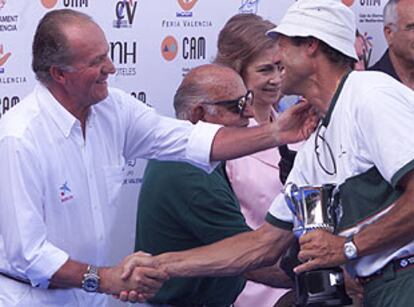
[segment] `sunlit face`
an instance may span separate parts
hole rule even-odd
[[[281,75],[281,89],[284,94],[289,95],[303,95],[303,85],[307,80],[310,73],[309,69],[312,65],[311,60],[306,57],[306,46],[303,44],[298,46],[293,43],[291,38],[280,34],[277,40],[277,51],[280,61],[280,65],[283,67]]]
[[[109,47],[103,32],[98,26],[90,22],[85,22],[80,25],[71,27],[65,30],[68,40],[70,48],[75,51],[76,56],[65,73],[65,83],[64,85],[66,92],[70,99],[76,101],[80,106],[87,107],[105,99],[108,95],[108,85],[107,81],[109,74],[113,74],[115,71],[114,65],[108,57]]]
[[[213,108],[213,112],[206,112],[204,120],[211,123],[221,124],[222,125],[232,127],[243,127],[248,125],[249,119],[253,114],[253,112],[250,104],[247,104],[243,113],[236,112],[234,107],[228,107],[224,105],[214,104],[214,102],[236,100],[246,95],[247,90],[242,80],[238,74],[233,71],[227,80],[223,80],[224,86],[216,86],[216,93],[211,93],[212,97],[212,104],[208,104],[208,108]]]
[[[390,50],[392,52],[399,58],[403,60],[407,64],[414,66],[414,0],[403,0],[398,3],[397,8],[398,16],[396,25],[393,24],[386,27],[386,35]],[[389,28],[387,32],[387,27]]]
[[[264,50],[246,66],[244,74],[244,81],[248,89],[253,90],[255,97],[255,104],[262,104],[273,105],[277,104],[281,96],[281,68],[278,54],[276,53],[276,44],[274,47]]]

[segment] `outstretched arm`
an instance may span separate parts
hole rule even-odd
[[[241,128],[223,127],[217,133],[214,139],[210,156],[211,161],[226,160],[232,159],[281,145],[291,143],[295,143],[307,139],[314,130],[317,123],[317,118],[308,102],[302,101],[302,102],[290,108],[279,116],[275,122],[255,127]]]
[[[109,294],[118,294],[123,290],[133,290],[139,293],[143,292],[147,293],[140,300],[150,299],[154,295],[162,285],[164,281],[168,279],[168,275],[163,271],[158,269],[158,264],[154,257],[141,252],[136,253],[126,257],[117,266],[111,267],[104,267],[98,268],[98,274],[100,278],[100,285],[98,292]],[[52,277],[50,283],[50,288],[78,288],[82,287],[83,276],[87,270],[87,264],[82,263],[69,259],[64,264]],[[128,278],[121,278],[124,264],[128,262],[132,257],[137,266]]]

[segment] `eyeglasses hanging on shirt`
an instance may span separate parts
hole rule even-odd
[[[326,126],[321,122],[317,129],[315,137],[315,142],[314,151],[319,165],[324,172],[329,175],[334,176],[337,172],[337,168],[336,163],[332,149],[330,145],[327,141],[325,135],[326,130]]]

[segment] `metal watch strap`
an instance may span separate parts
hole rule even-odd
[[[100,280],[97,267],[96,267],[92,265],[88,265],[86,273],[83,275],[82,286],[83,289],[88,292],[97,292],[99,288]]]
[[[87,272],[87,274],[93,274],[98,276],[98,271],[97,267],[96,267],[92,265],[88,265]]]

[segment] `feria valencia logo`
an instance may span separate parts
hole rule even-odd
[[[58,0],[41,0],[42,5],[46,8],[48,9],[52,8],[57,4]]]
[[[168,36],[162,41],[161,48],[161,52],[164,59],[168,61],[172,61],[176,56],[178,51],[178,44],[176,40],[173,36]]]
[[[192,9],[198,0],[178,0],[178,2],[181,7],[184,11],[188,11]]]

